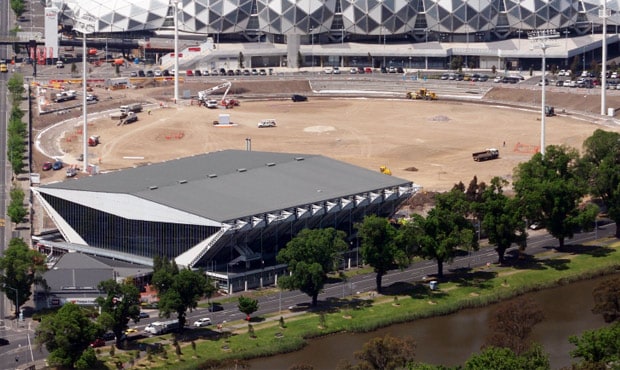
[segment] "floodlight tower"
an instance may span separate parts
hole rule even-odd
[[[557,46],[558,45],[552,43],[550,39],[558,38],[559,34],[554,30],[540,30],[536,31],[532,31],[528,33],[528,39],[532,42],[531,49],[537,48],[542,50],[542,66],[541,89],[541,137],[540,152],[544,157],[545,151],[545,125],[546,111],[545,113],[546,99],[545,93],[546,87],[546,48]]]
[[[607,51],[607,33],[606,29],[607,23],[607,18],[610,17],[610,11],[606,5],[607,0],[602,0],[602,9],[599,9],[599,16],[602,20],[603,35],[602,38],[602,58],[601,99],[601,115],[606,115],[606,87],[607,77],[606,75],[607,71],[606,67]]]
[[[82,34],[82,48],[83,46],[82,57],[83,68],[82,75],[83,99],[82,103],[83,123],[83,158],[84,164],[82,172],[88,172],[88,136],[87,113],[87,60],[86,37],[87,35],[92,33],[95,31],[96,19],[88,14],[83,14],[77,18],[73,28]]]
[[[179,0],[171,0],[174,7],[174,65],[175,69],[174,78],[174,103],[177,104],[179,97],[179,84],[178,80],[179,72],[179,66],[178,35],[178,6]]]

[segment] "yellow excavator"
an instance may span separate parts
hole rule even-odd
[[[417,91],[413,92],[407,92],[406,96],[408,100],[409,99],[433,100],[437,100],[437,96],[435,92],[430,91],[426,88],[422,88]]]
[[[388,175],[392,175],[392,173],[390,169],[386,166],[381,166],[379,169],[382,174]]]

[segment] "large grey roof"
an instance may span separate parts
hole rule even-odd
[[[42,187],[81,191],[130,194],[160,204],[221,222],[282,209],[289,209],[294,207],[386,188],[411,185],[410,181],[372,171],[318,155],[230,150],[225,150],[89,177],[46,185]]]

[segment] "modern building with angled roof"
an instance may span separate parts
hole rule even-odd
[[[77,179],[31,188],[62,235],[64,242],[39,241],[44,245],[148,265],[156,255],[174,259],[178,265],[193,268],[203,268],[229,290],[238,290],[275,282],[276,276],[286,267],[276,265],[275,258],[279,250],[303,228],[335,227],[346,232],[354,244],[354,224],[370,213],[388,217],[395,212],[398,205],[419,189],[412,182],[317,155],[226,150]],[[248,282],[248,277],[260,273],[260,277]]]

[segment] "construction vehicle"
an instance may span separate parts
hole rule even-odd
[[[379,169],[382,174],[389,175],[391,176],[392,174],[391,170],[386,166],[384,165],[385,166],[381,166]]]
[[[99,140],[99,136],[97,135],[93,135],[88,138],[88,145],[92,147],[96,146],[100,143]]]
[[[235,106],[235,105],[239,105],[239,102],[233,99],[226,99],[228,93],[231,87],[232,83],[228,81],[199,92],[198,91],[198,96],[199,104],[211,108],[207,103],[214,99],[209,99],[209,95],[218,90],[225,89],[222,99],[220,101],[221,105],[227,108],[231,108]]]
[[[120,120],[117,126],[129,124],[133,123],[137,121],[138,121],[138,117],[136,113],[132,112],[129,112],[125,118]]]
[[[120,106],[120,111],[129,114],[130,112],[137,113],[142,112],[143,108],[141,103],[133,103],[135,104],[124,105]]]
[[[56,94],[55,101],[56,102],[62,102],[66,101],[75,100],[77,96],[76,91],[72,90],[67,90],[69,91],[64,91]]]
[[[483,161],[495,159],[499,158],[499,150],[495,148],[487,148],[486,150],[478,152],[473,153],[472,156],[474,161]]]
[[[426,88],[422,88],[417,91],[413,92],[407,92],[406,97],[408,98],[406,99],[427,100],[437,100],[437,96],[435,92],[430,91]]]
[[[110,118],[113,120],[121,120],[127,117],[127,113],[123,112],[119,110],[118,112],[112,113],[110,114]]]
[[[545,106],[545,116],[549,117],[554,116],[555,116],[555,111],[553,106]]]

